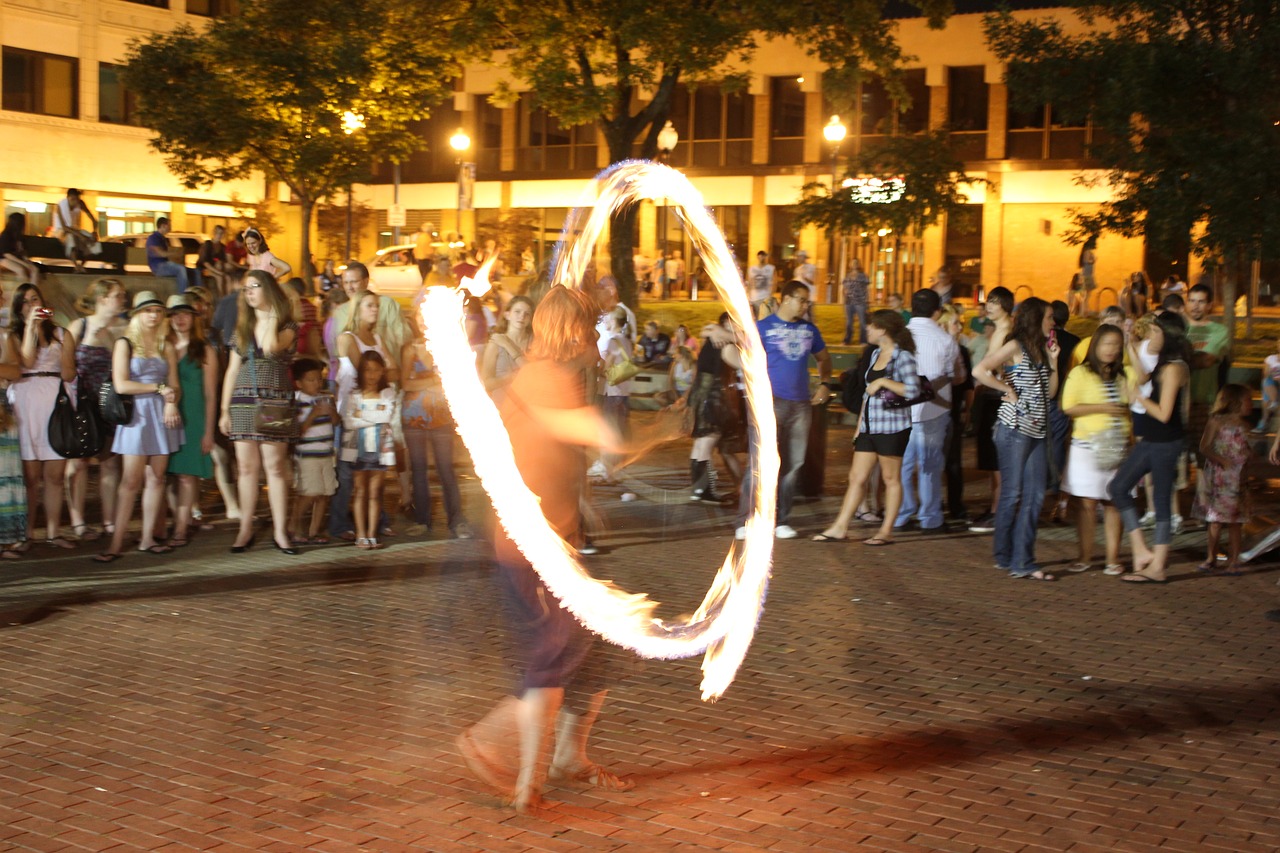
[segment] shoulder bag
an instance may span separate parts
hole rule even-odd
[[[250,366],[255,394],[254,421],[254,432],[272,440],[284,441],[296,436],[296,414],[295,401],[292,396],[282,399],[264,398],[257,381],[255,351],[257,347],[254,343],[249,350]]]
[[[106,424],[114,426],[124,426],[132,422],[134,411],[134,401],[132,395],[121,395],[115,390],[113,380],[109,378],[100,386],[98,400],[98,407],[102,420]],[[132,345],[126,337],[125,340],[131,359]]]
[[[60,382],[59,391],[48,422],[47,430],[49,443],[54,452],[67,459],[81,459],[96,456],[102,451],[105,439],[93,401],[81,398],[77,405],[73,405],[65,382]]]

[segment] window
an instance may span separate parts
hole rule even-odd
[[[126,90],[120,77],[121,66],[104,63],[99,63],[99,120],[106,123],[128,124],[137,126],[139,122],[136,112],[136,98],[132,93]]]
[[[517,169],[528,171],[551,171],[594,170],[596,166],[596,132],[594,125],[584,125],[566,129],[543,108],[534,106],[530,98],[522,98],[519,103],[517,149]]]
[[[156,8],[169,9],[169,4],[168,0],[125,0],[125,2],[135,3],[133,4],[148,6]]]
[[[901,109],[903,102],[892,98],[888,89],[880,79],[867,79],[861,83],[856,103],[856,116],[852,122],[845,121],[850,127],[850,143],[857,144],[856,150],[866,151],[886,135],[921,133],[927,129],[929,110],[929,93],[923,68],[904,71],[902,81],[909,103],[905,111]],[[823,112],[827,115],[834,114],[835,110],[828,105]]]
[[[237,0],[187,0],[186,11],[190,14],[211,17],[220,17],[233,15],[238,12],[238,5]],[[167,7],[167,2],[163,4]]]
[[[988,91],[985,79],[985,69],[981,65],[949,68],[948,107],[949,125],[953,150],[958,157],[965,160],[984,159],[986,152],[986,133],[988,118]]]
[[[770,120],[770,131],[771,143],[770,162],[777,164],[798,164],[803,162],[805,126],[805,93],[801,90],[799,79],[794,77],[776,77],[771,79]]]
[[[477,164],[482,174],[491,175],[500,170],[502,141],[502,109],[488,102],[484,96],[476,95],[476,114],[478,133],[478,147]]]
[[[715,83],[701,84],[691,91],[682,84],[674,91],[668,117],[680,135],[679,143],[669,161],[677,166],[714,167],[746,165],[750,163],[754,99],[746,93],[725,93]]]
[[[3,78],[2,107],[8,110],[71,118],[78,118],[78,60],[74,58],[3,47],[3,66],[0,74]]]
[[[1064,119],[1060,111],[1049,105],[1041,105],[1031,108],[1019,108],[1015,106],[1016,99],[1011,96],[1007,119],[1007,138],[1006,156],[1011,159],[1041,160],[1046,159],[1067,159],[1076,160],[1085,158],[1092,135],[1088,123]]]

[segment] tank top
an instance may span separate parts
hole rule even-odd
[[[1024,345],[1021,361],[1005,369],[1006,381],[1012,386],[1018,397],[1016,404],[1005,401],[1001,403],[997,415],[999,422],[1032,438],[1043,438],[1047,434],[1049,367],[1048,363],[1038,364],[1034,362]]]
[[[1186,390],[1185,385],[1177,391],[1171,416],[1167,424],[1144,412],[1134,416],[1135,432],[1146,441],[1159,442],[1170,442],[1184,440],[1186,433],[1183,418],[1182,396]],[[1158,402],[1160,398],[1160,383],[1154,372],[1151,378],[1152,392],[1149,398]],[[1183,362],[1179,361],[1167,362],[1172,364]],[[1157,372],[1162,368],[1157,367]]]

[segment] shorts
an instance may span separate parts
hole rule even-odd
[[[318,456],[296,457],[294,461],[294,491],[297,496],[306,497],[330,497],[336,492],[337,482],[334,456]]]
[[[854,452],[875,452],[878,456],[902,458],[907,448],[911,431],[911,427],[898,432],[885,434],[860,433],[854,442]]]
[[[977,448],[977,469],[981,471],[998,471],[1000,466],[994,440],[994,434],[1001,398],[999,394],[989,394],[979,391],[974,398],[972,417],[973,430]]]

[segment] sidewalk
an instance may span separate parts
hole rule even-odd
[[[1280,604],[1275,563],[1240,578],[1194,577],[1191,551],[1181,556],[1168,586],[1135,588],[1093,571],[1052,584],[1012,580],[991,568],[989,536],[906,534],[892,549],[779,541],[773,585],[754,645],[737,680],[717,704],[698,701],[698,661],[652,662],[614,691],[597,730],[596,758],[639,783],[631,794],[550,789],[551,807],[538,818],[516,817],[465,772],[451,741],[507,690],[513,678],[484,542],[398,540],[376,555],[332,545],[289,558],[261,545],[244,556],[228,555],[229,534],[220,531],[182,550],[179,562],[135,554],[104,568],[87,560],[92,548],[5,565],[0,579],[0,680],[0,850],[425,851],[1275,850],[1280,847],[1280,629],[1261,613]],[[686,502],[680,475],[639,469],[628,472],[647,500],[622,504],[615,486],[595,493],[608,527],[590,569],[659,600],[666,616],[693,609],[732,540],[731,513]],[[1046,563],[1069,563],[1075,551],[1065,528],[1044,530],[1039,551]],[[800,505],[795,526],[811,533],[835,510],[830,499]],[[843,487],[842,469],[832,463],[827,492]]]

